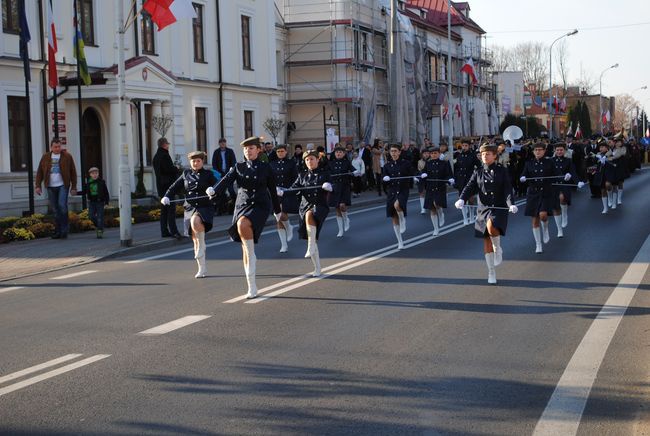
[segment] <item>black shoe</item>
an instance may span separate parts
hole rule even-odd
[[[184,237],[179,233],[176,233],[172,235],[171,236],[178,240],[180,240]]]

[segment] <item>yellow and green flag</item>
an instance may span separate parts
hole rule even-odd
[[[81,79],[85,85],[91,85],[91,78],[89,72],[84,50],[84,42],[83,37],[78,25],[75,19],[75,27],[74,50],[74,56],[77,60],[79,67],[79,74]]]

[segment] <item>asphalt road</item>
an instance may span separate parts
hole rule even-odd
[[[162,251],[106,261],[4,283],[0,290],[0,434],[415,434],[488,435],[519,434],[650,434],[650,311],[649,236],[650,171],[644,170],[627,180],[623,206],[602,216],[600,199],[590,199],[587,189],[575,195],[564,239],[555,239],[555,223],[550,224],[552,238],[542,255],[536,254],[528,217],[513,215],[504,241],[504,263],[497,268],[498,286],[488,286],[481,240],[474,238],[471,226],[462,227],[460,213],[451,207],[456,196],[451,193],[446,226],[435,239],[428,216],[420,216],[417,200],[410,203],[405,250],[399,251],[383,206],[354,211],[350,233],[336,239],[336,221],[327,221],[319,245],[325,277],[310,279],[311,262],[303,257],[307,243],[294,239],[287,254],[280,254],[276,232],[267,232],[257,246],[259,299],[246,302],[240,246],[222,239],[208,245],[208,279],[194,280],[195,266],[191,251]],[[176,321],[166,329],[149,330]]]

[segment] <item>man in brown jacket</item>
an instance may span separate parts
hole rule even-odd
[[[41,183],[47,188],[50,207],[55,212],[55,233],[51,238],[58,239],[66,239],[68,232],[68,192],[72,195],[76,195],[77,180],[77,174],[75,164],[71,155],[62,149],[60,141],[57,137],[51,141],[50,152],[46,152],[42,157],[39,164],[36,176],[35,185],[35,191],[38,196],[42,194]]]

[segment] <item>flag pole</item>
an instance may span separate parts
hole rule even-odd
[[[29,199],[29,212],[31,216],[35,213],[34,182],[33,154],[32,147],[31,122],[30,94],[29,90],[30,74],[30,66],[27,42],[24,36],[29,34],[29,29],[21,29],[20,50],[23,57],[25,88],[25,96],[26,100],[25,109],[26,136],[27,156],[28,185]],[[21,17],[26,17],[25,6],[25,0],[20,0],[19,5]]]
[[[74,12],[75,42],[75,51],[77,60],[76,64],[77,82],[77,101],[78,115],[79,137],[79,147],[81,183],[82,191],[86,192],[86,176],[84,156],[85,158],[83,130],[81,86],[80,65],[81,55],[79,51],[79,37],[78,39],[79,30],[78,13],[77,2],[73,1]],[[82,195],[82,208],[86,210],[87,206],[86,195]],[[56,133],[58,137],[58,129]]]
[[[59,129],[58,110],[58,106],[57,87],[53,87],[55,88],[52,88],[53,96],[53,105],[54,117],[53,121],[54,127],[54,137],[57,138],[59,137]],[[50,4],[50,7],[52,7],[52,0],[49,0]],[[50,29],[48,29],[48,33],[49,32],[53,31]]]
[[[448,101],[448,105],[451,105],[452,89],[452,74],[451,70],[452,64],[451,59],[452,55],[451,48],[452,47],[451,40],[451,4],[450,0],[447,0],[447,25],[448,29],[447,33],[448,45],[447,72],[447,77],[446,77],[448,85],[447,89]],[[448,150],[452,150],[453,154],[453,115],[448,111],[449,122],[448,143]]]

